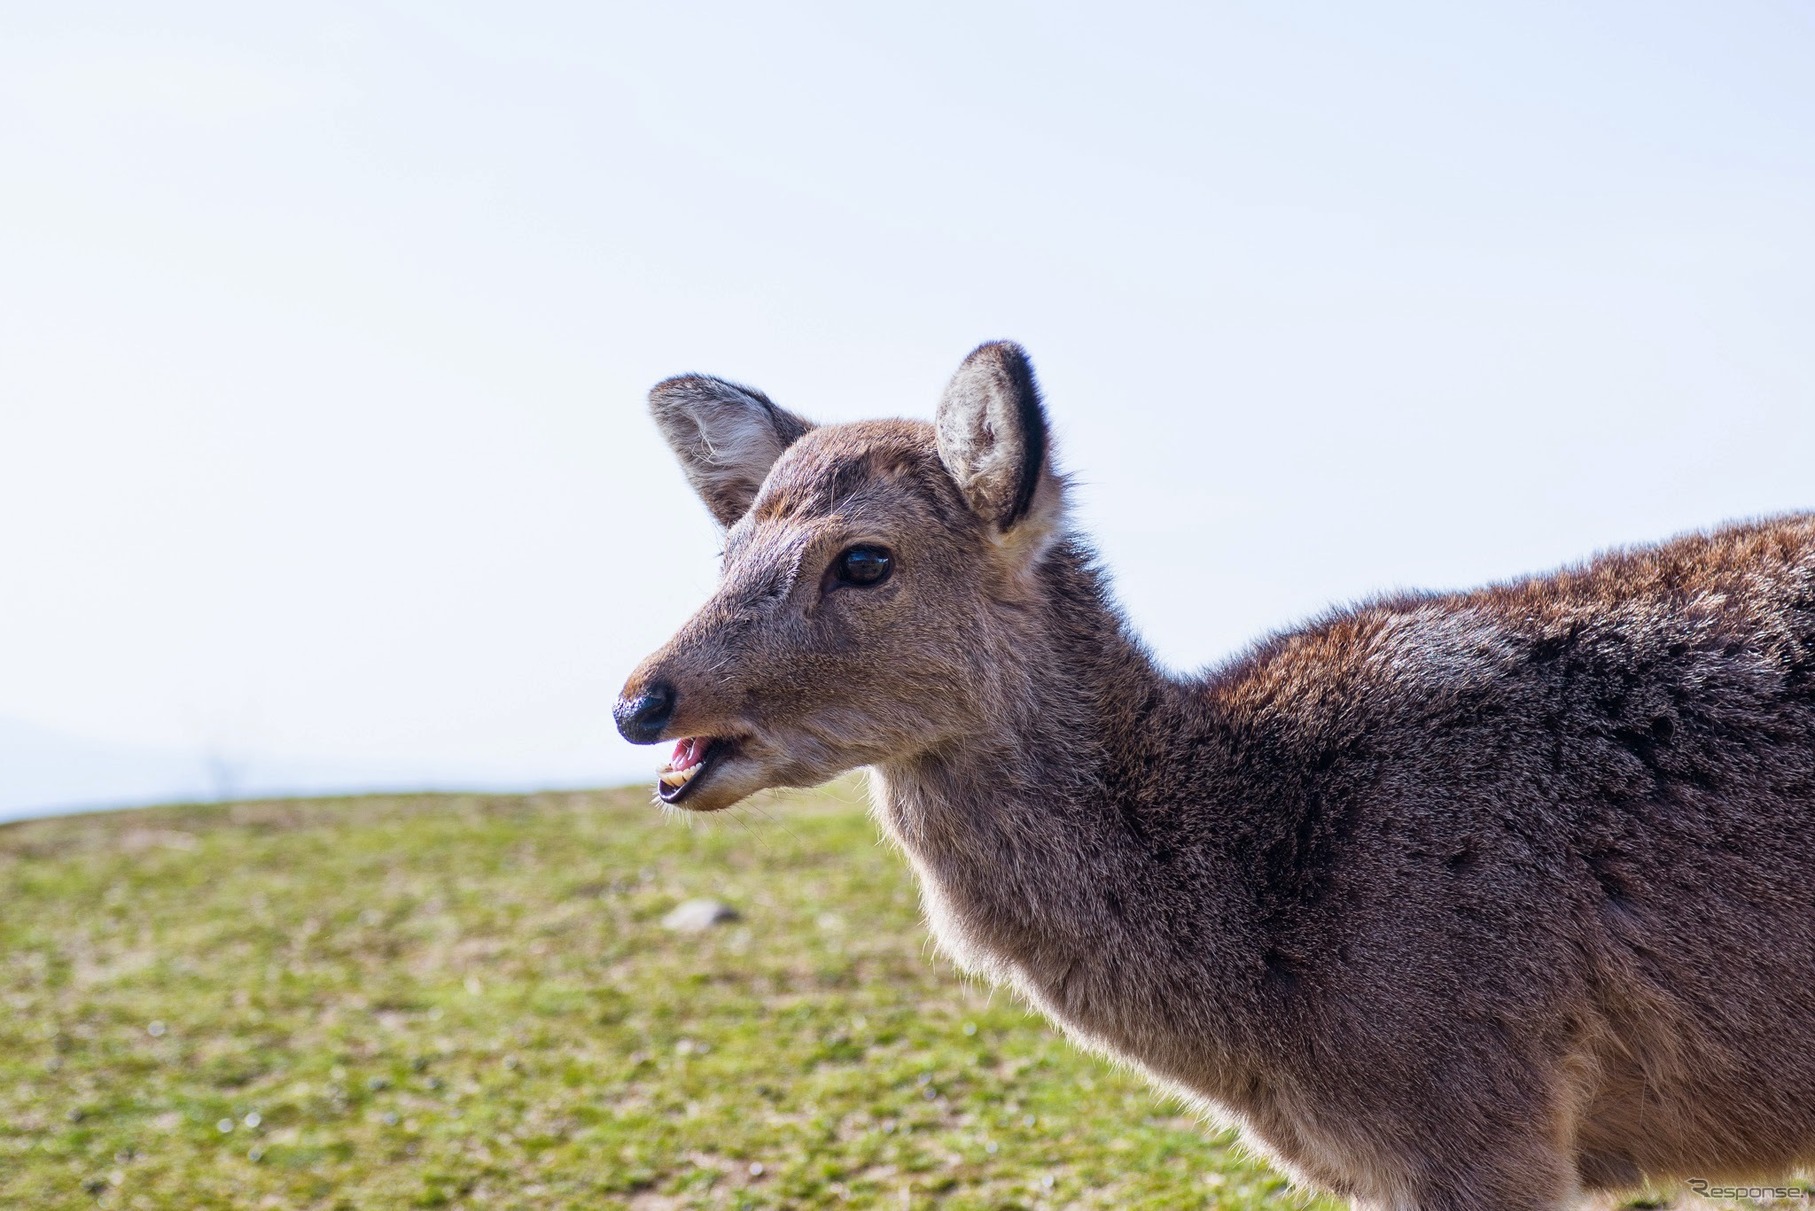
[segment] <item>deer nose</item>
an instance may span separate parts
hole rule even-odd
[[[614,708],[614,719],[621,734],[626,740],[636,744],[650,744],[658,741],[674,712],[676,696],[672,686],[663,681],[656,681],[645,686],[636,697],[620,697]]]

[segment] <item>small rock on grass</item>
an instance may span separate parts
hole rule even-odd
[[[662,925],[667,929],[682,932],[700,932],[719,924],[740,920],[740,914],[729,905],[715,899],[701,898],[684,901],[663,918]]]

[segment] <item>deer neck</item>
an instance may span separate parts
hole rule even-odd
[[[1139,763],[1147,746],[1159,747],[1149,724],[1179,692],[1127,631],[1088,550],[1068,542],[1048,554],[1040,570],[1039,592],[995,623],[964,628],[978,648],[974,663],[973,724],[962,736],[902,760],[879,765],[884,822],[911,854],[956,877],[966,860],[987,868],[992,882],[1016,873],[1005,860],[1013,855],[1063,861],[1070,852],[1102,854],[1089,835],[1126,831],[1121,791],[1125,770]]]
[[[1190,983],[1229,932],[1217,918],[1239,914],[1236,904],[1193,903],[1188,940],[1168,937],[1166,922],[1179,920],[1176,809],[1161,790],[1167,768],[1191,765],[1179,755],[1205,746],[1183,732],[1202,711],[1189,706],[1190,688],[1164,675],[1128,632],[1087,549],[1067,543],[1046,558],[1044,605],[1027,612],[1026,628],[990,650],[991,716],[980,734],[873,770],[878,815],[916,868],[931,924],[942,945],[960,964],[1013,983],[1073,1027],[1129,1048],[1128,1031],[1150,1031],[1156,1023],[1123,1020],[1131,1010],[1117,1002],[1118,989],[1169,982],[1175,968],[1181,996],[1203,997]],[[1239,881],[1204,877],[1219,855],[1192,852],[1193,887],[1235,886]],[[1177,957],[1187,944],[1196,958],[1182,966]],[[1140,964],[1141,979],[1129,980],[1130,964]]]

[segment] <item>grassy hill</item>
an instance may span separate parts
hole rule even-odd
[[[771,799],[715,819],[676,818],[650,807],[646,790],[534,796],[415,796],[178,807],[20,823],[0,831],[0,1207],[536,1207],[1218,1207],[1307,1206],[1225,1139],[1209,1135],[1138,1081],[1072,1048],[1008,998],[966,983],[930,951],[904,862],[879,840],[854,783],[824,793]],[[728,901],[742,919],[691,935],[662,928],[665,912],[696,895]]]
[[[1332,1208],[1291,1191],[1226,1138],[1205,1131],[1136,1079],[1078,1051],[1006,996],[964,982],[930,949],[904,862],[880,841],[854,782],[815,794],[770,797],[710,819],[660,812],[644,790],[527,796],[410,796],[171,807],[0,825],[0,1208],[599,1208],[603,1207]],[[661,920],[678,902],[708,895],[733,905],[741,918],[696,934],[668,930]]]

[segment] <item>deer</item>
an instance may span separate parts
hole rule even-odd
[[[1127,1064],[1251,1146],[1296,1182],[1372,1211],[1539,1211],[1654,1185],[1784,1177],[1815,1160],[1815,515],[1740,523],[1465,592],[1398,593],[1332,611],[1194,676],[1166,671],[1130,629],[1092,547],[1072,526],[1043,397],[1024,349],[994,341],[961,362],[933,419],[814,425],[753,389],[699,374],[666,379],[648,397],[654,421],[723,535],[722,574],[706,604],[629,676],[613,715],[628,741],[673,744],[656,791],[674,809],[718,812],[765,788],[811,786],[867,766],[873,814],[910,864],[937,947],[964,971],[1010,988],[1081,1046]]]

